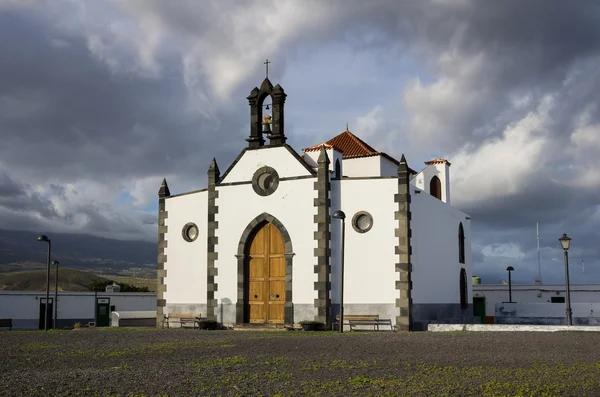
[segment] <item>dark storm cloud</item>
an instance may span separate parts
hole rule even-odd
[[[435,153],[465,160],[469,171],[484,168],[489,161],[496,161],[489,173],[474,173],[470,179],[453,185],[453,203],[473,217],[475,274],[499,281],[508,262],[516,266],[515,279],[529,282],[538,272],[534,222],[540,222],[544,266],[560,265],[562,254],[555,241],[565,231],[574,238],[573,255],[586,258],[586,271],[600,282],[600,242],[599,195],[593,170],[600,169],[598,138],[592,133],[577,145],[574,138],[585,110],[585,125],[593,129],[600,121],[600,4],[596,1],[396,1],[218,1],[199,6],[197,1],[133,1],[83,4],[95,18],[71,24],[72,29],[61,29],[61,14],[70,15],[77,3],[51,3],[35,8],[13,7],[0,13],[0,171],[0,222],[49,225],[48,220],[61,219],[84,229],[104,233],[120,231],[125,237],[156,226],[152,216],[120,210],[111,204],[124,188],[156,178],[156,188],[140,192],[154,197],[162,176],[178,175],[180,184],[169,181],[173,193],[204,186],[207,166],[214,155],[223,171],[242,148],[248,132],[248,107],[244,96],[262,80],[263,70],[252,65],[266,53],[277,58],[278,73],[284,75],[289,65],[307,63],[317,48],[350,48],[356,55],[375,58],[374,68],[364,73],[385,82],[397,79],[400,73],[421,79],[400,92],[381,89],[336,90],[336,68],[297,83],[314,89],[311,108],[286,107],[290,142],[298,148],[317,142],[340,131],[320,132],[318,139],[290,134],[293,130],[316,128],[335,111],[366,102],[404,115],[403,125],[391,126],[384,111],[380,125],[399,130],[408,147],[396,148],[416,164]],[[476,156],[493,140],[510,140],[505,133],[532,114],[542,121],[524,123],[525,145],[541,136],[539,147],[522,156],[519,145],[497,145],[492,151],[511,151],[508,156]],[[146,63],[159,65],[157,74],[136,71],[139,54],[153,47],[152,36],[161,38]],[[503,179],[514,183],[514,190],[484,195],[486,184],[499,185]],[[117,36],[115,29],[131,25],[148,34],[133,37],[128,31]],[[456,163],[451,169],[453,180],[460,181]],[[538,110],[551,97],[550,111]],[[414,70],[402,70],[408,57]],[[290,94],[287,104],[303,100]],[[102,186],[85,190],[86,182]],[[400,97],[405,101],[402,109],[396,105]],[[45,186],[44,195],[33,187]],[[355,67],[350,61],[339,68]],[[201,102],[189,97],[199,93]],[[560,279],[561,272],[547,272]],[[41,221],[31,214],[44,214]]]
[[[228,134],[220,134],[218,140],[202,129],[212,130],[211,123],[185,112],[185,91],[180,79],[146,79],[130,74],[114,74],[92,57],[83,37],[66,37],[35,18],[29,18],[18,12],[0,13],[0,37],[19,38],[14,40],[0,40],[0,52],[4,55],[0,67],[0,91],[5,100],[0,108],[0,128],[4,141],[0,148],[0,159],[12,169],[32,170],[39,179],[58,174],[63,182],[94,176],[94,180],[107,182],[123,175],[124,169],[130,178],[175,172],[189,173],[197,152],[209,144],[218,151],[229,143]],[[58,47],[50,45],[50,39],[57,36],[66,44]],[[170,65],[174,74],[179,75],[178,64]],[[21,114],[15,111],[29,105],[29,110]]]
[[[24,190],[14,181],[10,178],[7,174],[0,171],[0,197],[13,197],[18,196],[24,193]]]

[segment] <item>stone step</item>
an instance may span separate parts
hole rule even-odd
[[[232,329],[235,331],[259,331],[278,332],[282,332],[295,329],[295,325],[293,326],[286,325],[280,324],[282,325],[264,324],[245,324],[241,325],[233,325]]]

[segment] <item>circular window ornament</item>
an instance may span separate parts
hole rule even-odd
[[[279,178],[278,174],[276,170],[268,166],[264,166],[257,170],[254,174],[252,181],[252,185],[255,192],[259,195],[263,196],[267,196],[273,193],[278,187],[279,182]]]
[[[373,217],[367,211],[361,211],[356,213],[353,217],[352,222],[352,228],[359,233],[366,233],[372,228],[373,224]]]
[[[188,242],[192,242],[196,240],[199,234],[199,231],[197,225],[193,223],[188,223],[183,227],[182,232],[182,236],[184,240]]]

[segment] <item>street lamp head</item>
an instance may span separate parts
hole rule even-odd
[[[513,266],[509,266],[505,269],[510,272],[510,271],[514,271],[514,270]]]
[[[571,238],[570,238],[565,234],[563,234],[561,238],[559,240],[564,250],[566,251],[569,249],[570,245]]]
[[[340,210],[336,210],[332,215],[333,218],[342,219],[342,221],[346,217],[344,212]]]
[[[48,242],[51,240],[45,235],[39,235],[37,239],[39,241]]]
[[[53,262],[52,260],[52,265],[54,265],[58,266],[59,265],[59,261],[54,260]]]

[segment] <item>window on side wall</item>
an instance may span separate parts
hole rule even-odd
[[[430,182],[430,194],[440,200],[442,199],[441,188],[441,183],[440,179],[436,176],[433,176]]]
[[[465,262],[465,239],[463,226],[461,221],[459,225],[458,237],[459,255],[459,263],[464,264]]]
[[[464,310],[468,309],[468,298],[467,279],[466,270],[463,268],[461,268],[460,275],[460,305],[462,310]]]

